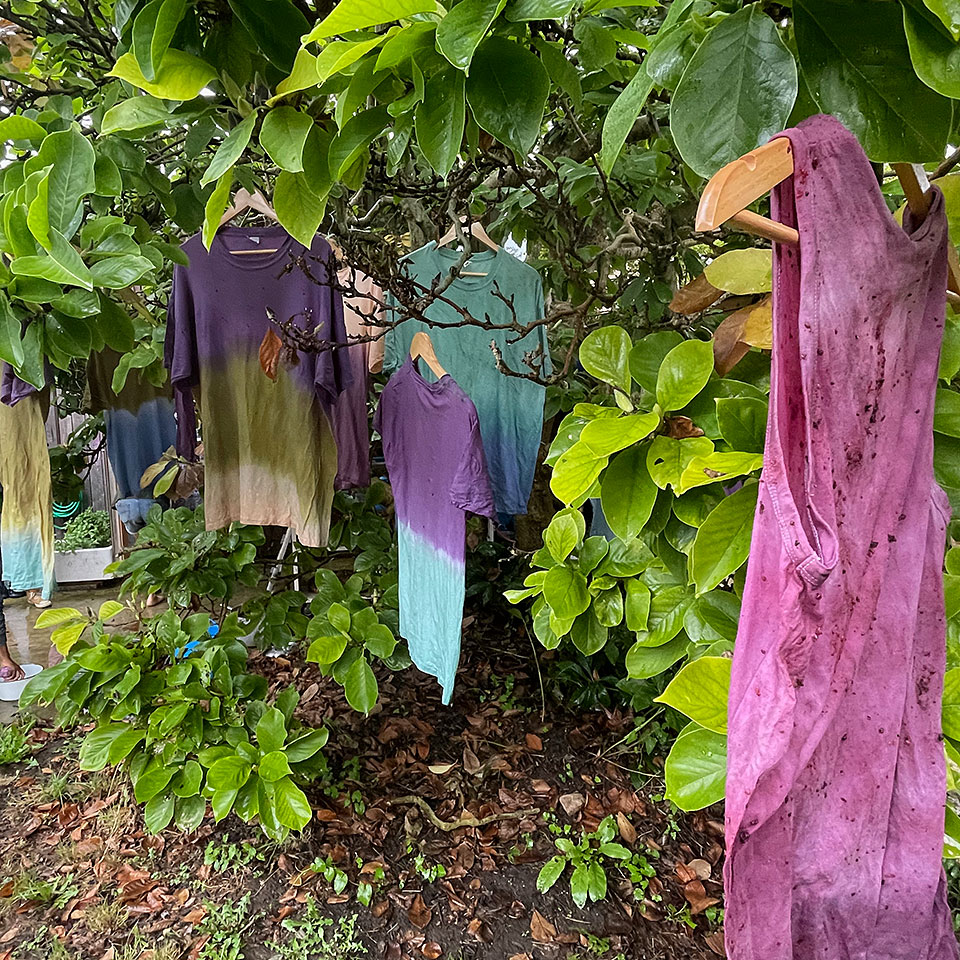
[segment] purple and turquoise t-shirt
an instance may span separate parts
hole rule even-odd
[[[318,236],[309,252],[281,227],[253,228],[227,226],[218,231],[208,252],[197,235],[182,245],[190,260],[190,267],[176,266],[169,308],[165,357],[181,415],[180,453],[191,455],[194,439],[189,425],[193,393],[198,387],[205,460],[205,515],[208,529],[217,529],[233,521],[291,527],[304,545],[321,547],[327,541],[337,465],[337,453],[328,413],[350,378],[341,350],[312,353],[296,352],[294,359],[282,358],[273,381],[262,370],[258,351],[270,326],[267,311],[329,341],[346,342],[341,294],[331,278],[331,247]],[[230,250],[249,249],[256,244],[275,253],[233,255]],[[315,283],[292,260],[304,256]]]
[[[465,511],[493,518],[495,509],[475,405],[450,375],[429,383],[409,358],[384,387],[374,424],[381,437],[396,508],[399,550],[400,634],[407,640],[412,659],[420,669],[437,677],[443,687],[443,703],[450,703],[459,658],[465,586]]]

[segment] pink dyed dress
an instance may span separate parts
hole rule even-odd
[[[932,477],[932,414],[945,305],[946,221],[939,192],[924,223],[898,226],[886,208],[871,167],[856,140],[836,119],[819,115],[786,132],[793,145],[796,173],[773,194],[773,217],[799,228],[800,247],[776,246],[774,268],[774,367],[765,461],[732,674],[726,800],[726,939],[730,960],[953,960],[958,954],[947,905],[942,865],[945,771],[939,733],[946,644],[942,568],[949,504]]]

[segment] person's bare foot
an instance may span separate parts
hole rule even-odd
[[[10,656],[5,643],[0,648],[0,682],[10,682],[23,679],[25,675],[23,669]]]

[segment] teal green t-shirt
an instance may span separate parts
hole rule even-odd
[[[477,326],[437,327],[409,317],[387,334],[384,367],[389,373],[400,368],[407,356],[414,333],[423,330],[430,335],[441,364],[475,404],[497,510],[501,514],[526,514],[542,431],[545,388],[537,383],[499,373],[490,345],[492,340],[500,347],[505,364],[517,372],[531,372],[523,362],[524,354],[542,350],[544,373],[552,371],[545,326],[540,326],[518,341],[513,330],[488,330]],[[510,307],[493,292],[512,299],[518,322],[529,323],[544,317],[542,282],[537,271],[502,249],[471,256],[467,270],[487,273],[482,277],[459,277],[442,295],[470,312],[473,317],[507,325],[513,320]],[[406,274],[428,290],[437,277],[446,277],[461,256],[453,249],[437,249],[433,241],[403,259]],[[463,317],[449,304],[437,300],[427,308],[426,318],[438,323],[462,323]],[[400,313],[387,316],[399,319]]]

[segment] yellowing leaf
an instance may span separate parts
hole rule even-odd
[[[765,293],[772,289],[772,253],[770,249],[751,248],[730,251],[719,256],[705,268],[704,273],[708,281],[717,288],[735,294]]]
[[[156,79],[150,82],[144,77],[133,53],[123,54],[108,75],[118,77],[160,99],[183,101],[191,100],[199,94],[204,87],[216,77],[215,69],[200,58],[176,49],[167,49],[156,72]]]

